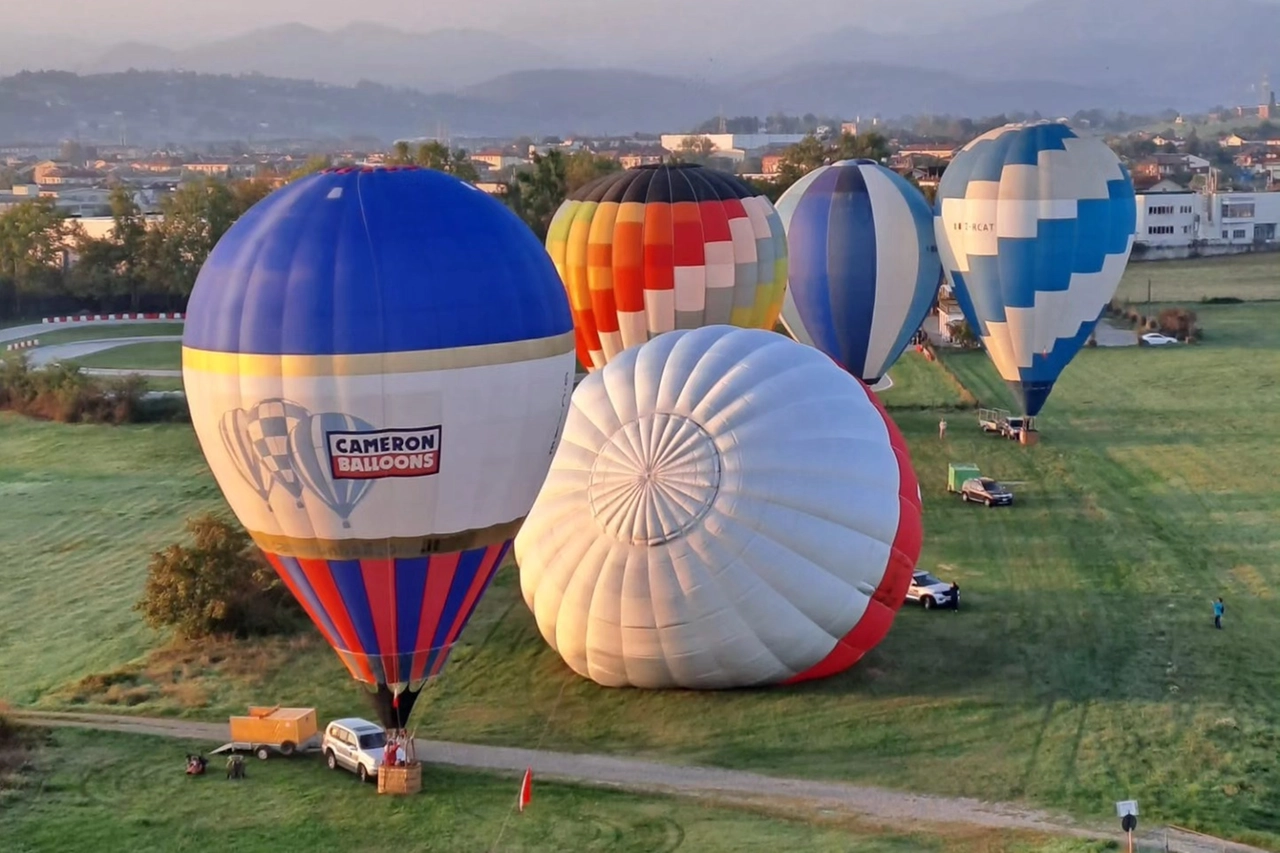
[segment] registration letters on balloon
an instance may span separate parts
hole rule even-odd
[[[417,477],[433,475],[439,472],[441,446],[441,425],[415,429],[393,429],[370,431],[334,431],[326,433],[331,475],[336,479],[375,479],[389,477]]]

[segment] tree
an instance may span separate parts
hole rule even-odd
[[[465,149],[452,149],[437,141],[430,141],[419,145],[416,151],[412,151],[408,142],[400,141],[395,143],[391,152],[385,160],[388,165],[415,165],[451,174],[460,179],[472,183],[479,181],[479,172]]]
[[[875,132],[857,135],[844,133],[834,147],[834,151],[829,155],[834,160],[859,159],[869,159],[881,162],[887,160],[891,153],[889,142],[883,135]]]
[[[148,282],[146,250],[147,228],[144,215],[129,191],[121,186],[112,191],[109,201],[113,223],[111,234],[102,239],[91,239],[82,234],[77,247],[78,261],[70,275],[72,290],[79,295],[102,300],[119,295],[127,295],[130,312],[140,310],[140,297]]]
[[[830,161],[831,150],[811,133],[800,142],[790,147],[783,153],[775,180],[780,192],[784,191],[806,174]]]
[[[331,163],[330,156],[319,154],[310,157],[303,165],[292,171],[288,174],[287,179],[290,182],[318,172],[330,167]]]
[[[225,633],[240,635],[275,633],[290,630],[299,623],[300,608],[242,528],[209,512],[187,520],[186,527],[193,545],[174,545],[152,555],[142,598],[134,606],[153,628],[174,628],[180,636],[190,639]]]
[[[150,256],[153,283],[157,289],[179,299],[189,296],[201,267],[212,249],[243,211],[241,207],[249,196],[238,199],[229,184],[211,179],[185,185],[162,202],[163,221],[156,228],[149,231],[147,250]]]
[[[554,150],[545,155],[534,154],[530,168],[519,171],[508,185],[504,201],[537,235],[540,240],[545,240],[551,219],[568,194],[565,157],[558,151]]]
[[[716,150],[715,145],[710,139],[703,135],[689,135],[682,140],[680,150],[671,158],[675,162],[685,162],[706,165]]]
[[[566,194],[570,194],[598,178],[622,170],[619,161],[607,157],[599,156],[589,151],[579,151],[569,157],[565,164],[565,184]]]
[[[269,180],[255,178],[236,181],[230,184],[232,202],[237,219],[272,192],[274,188]],[[310,173],[310,171],[298,176],[296,172],[291,174],[290,181]],[[326,157],[324,163],[328,162]]]
[[[413,163],[413,156],[408,142],[402,140],[394,143],[391,153],[386,157],[385,162],[389,165],[409,165]]]
[[[13,291],[13,310],[15,318],[22,316],[24,294],[34,294],[49,286],[62,275],[65,265],[65,256],[79,230],[75,224],[68,220],[52,199],[40,198],[14,206],[0,216],[0,275],[8,279]]]

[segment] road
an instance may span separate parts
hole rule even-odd
[[[105,320],[73,323],[51,324],[38,323],[15,327],[0,328],[0,344],[37,337],[52,331],[72,328],[95,327],[125,325],[142,326],[158,324],[170,324],[184,322],[180,320]]]
[[[536,778],[646,793],[683,795],[731,805],[766,807],[812,816],[843,813],[900,830],[913,824],[962,825],[1092,839],[1123,841],[1116,828],[1086,826],[1067,817],[1011,804],[989,803],[971,799],[927,796],[837,782],[782,778],[725,769],[675,765],[624,757],[531,750],[419,739],[415,743],[419,756],[426,762],[484,771],[518,774],[531,767]],[[90,714],[13,711],[10,715],[25,722],[48,726],[65,726],[204,741],[219,745],[229,739],[228,725],[171,719]],[[1172,853],[1267,853],[1259,849],[1163,828],[1146,833],[1144,849],[1166,849]]]
[[[1111,347],[1136,346],[1138,341],[1138,333],[1131,329],[1125,329],[1114,326],[1104,318],[1096,324],[1094,334],[1098,347]]]
[[[78,358],[132,344],[158,342],[181,342],[181,336],[141,336],[137,337],[110,338],[93,341],[82,341],[38,347],[28,351],[29,363],[35,366],[42,366],[61,361],[72,361]],[[105,368],[83,368],[84,373],[94,375],[125,375],[135,373],[156,377],[181,377],[181,370],[150,369],[146,370],[124,370]]]

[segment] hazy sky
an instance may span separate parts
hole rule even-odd
[[[805,0],[804,15],[787,14],[791,8],[779,0],[488,0],[482,4],[449,0],[380,0],[366,5],[345,0],[38,0],[0,0],[0,18],[10,31],[93,41],[148,40],[178,46],[287,22],[299,22],[330,30],[359,18],[420,31],[454,27],[471,27],[508,32],[552,33],[563,38],[598,38],[636,16],[659,16],[675,21],[723,27],[730,23],[759,32],[767,28],[782,37],[815,30],[825,23],[858,24],[879,30],[898,30],[922,19],[936,21],[946,17],[1028,5],[1033,0]]]

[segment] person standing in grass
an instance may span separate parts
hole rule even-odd
[[[939,420],[939,439],[944,440],[946,436],[947,427],[947,423],[945,418]]]
[[[1225,610],[1225,606],[1222,598],[1220,596],[1213,604],[1214,620],[1215,628],[1220,629],[1222,628],[1222,620]]]

